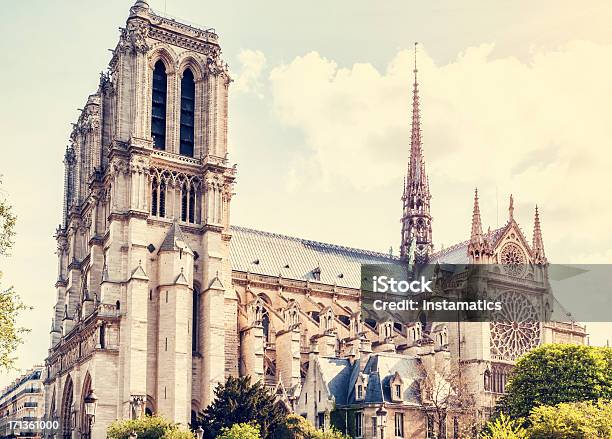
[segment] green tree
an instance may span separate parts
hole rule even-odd
[[[301,416],[294,414],[289,414],[284,425],[277,429],[272,436],[275,439],[351,439],[333,427],[325,431],[320,430],[314,427],[314,425]]]
[[[251,424],[245,423],[239,423],[233,425],[230,427],[225,427],[221,429],[221,432],[217,439],[261,439],[260,430],[259,426]]]
[[[199,416],[197,424],[193,426],[202,425],[206,439],[213,439],[219,434],[223,427],[230,427],[234,424],[255,422],[259,425],[262,438],[267,439],[274,431],[285,423],[286,415],[286,410],[283,405],[277,402],[275,396],[266,390],[260,382],[251,385],[250,377],[241,377],[235,378],[230,376],[224,384],[218,384],[215,390],[215,399]]]
[[[483,433],[480,437],[483,439],[526,439],[529,437],[527,431],[522,425],[522,419],[514,420],[502,413],[493,420],[488,422],[486,425]]]
[[[533,408],[544,405],[552,406],[565,402],[593,401],[612,398],[612,349],[608,348],[573,345],[549,344],[532,350],[517,361],[504,395],[498,405],[498,410],[507,414],[513,418],[527,418]]]
[[[555,406],[542,406],[534,408],[531,413],[529,431],[531,439],[591,439],[612,438],[612,403],[603,401],[595,402],[586,401],[575,403],[561,403]]]
[[[2,191],[0,189],[0,255],[5,256],[9,254],[14,242],[16,218],[12,210],[12,206],[9,205],[5,198],[1,197]],[[1,175],[0,178],[0,187],[2,183]]]
[[[178,425],[160,416],[145,416],[137,419],[119,420],[113,422],[107,429],[107,438],[112,439],[129,439],[130,433],[135,432],[139,439],[194,439],[193,433],[189,431],[180,429]]]
[[[20,297],[12,287],[4,288],[1,283],[2,277],[2,273],[0,270],[0,368],[7,369],[12,367],[15,361],[13,354],[17,348],[23,341],[22,335],[29,331],[22,327],[17,326],[16,320],[20,312],[29,308],[22,302]],[[2,196],[0,190],[0,257],[8,256],[12,247],[14,242],[16,218],[12,211],[12,208]]]

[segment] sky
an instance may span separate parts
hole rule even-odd
[[[484,226],[505,224],[510,192],[515,198],[515,216],[530,241],[535,204],[539,205],[547,257],[555,263],[612,263],[612,196],[609,191],[612,150],[608,129],[612,124],[612,34],[609,29],[612,3],[601,0],[579,3],[563,0],[499,2],[442,0],[434,2],[339,0],[332,2],[148,0],[153,9],[217,31],[235,82],[230,87],[229,159],[238,164],[238,177],[231,215],[232,223],[316,240],[381,251],[397,250],[400,236],[401,194],[409,149],[413,43],[417,40],[424,152],[431,183],[434,245],[438,249],[469,238],[474,187],[478,187]],[[8,198],[18,216],[16,244],[10,257],[0,259],[3,286],[12,285],[34,309],[25,313],[20,322],[32,330],[17,353],[19,370],[44,361],[48,348],[57,264],[53,234],[61,218],[63,186],[63,155],[71,127],[87,98],[97,87],[100,72],[105,69],[132,1],[30,0],[4,5],[0,33],[2,99],[0,109],[2,196]],[[591,344],[604,344],[612,335],[611,324],[588,324]],[[0,373],[0,387],[11,381],[19,371]]]

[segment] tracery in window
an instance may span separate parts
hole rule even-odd
[[[514,291],[501,292],[496,299],[505,305],[496,317],[495,321],[490,323],[491,335],[491,354],[494,359],[507,360],[511,361],[540,344],[540,325],[537,311],[527,295]]]
[[[523,251],[518,245],[512,243],[508,243],[501,249],[501,261],[507,274],[519,277],[525,272],[527,260]]]
[[[201,220],[201,198],[202,182],[199,176],[186,174],[181,172],[164,169],[152,168],[150,172],[152,176],[151,181],[151,190],[150,194],[151,206],[150,211],[152,216],[171,218],[178,218],[182,221],[194,224],[199,224]]]
[[[151,184],[151,215],[154,216],[165,217],[166,209],[166,185],[164,181],[157,177],[153,177]]]

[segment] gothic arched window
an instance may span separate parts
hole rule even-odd
[[[167,76],[163,62],[160,59],[155,65],[153,73],[152,90],[151,132],[155,149],[164,150],[166,137],[166,113],[167,91]]]
[[[181,101],[180,124],[180,154],[192,157],[194,156],[194,123],[195,101],[195,85],[193,73],[190,69],[184,71],[181,81]]]
[[[269,340],[270,319],[267,311],[266,310],[263,314],[262,320],[262,324],[264,336],[266,341],[270,341]]]
[[[186,222],[188,217],[187,210],[188,212],[188,189],[187,185],[183,185],[181,192],[181,221]]]
[[[193,223],[195,223],[195,187],[192,185],[190,188],[188,198],[188,222]]]
[[[153,216],[157,216],[158,210],[158,183],[156,178],[155,177],[152,181],[151,210],[151,215]]]
[[[166,186],[165,182],[162,181],[159,186],[159,206],[158,210],[160,218],[161,217],[165,217],[165,210],[166,190]]]

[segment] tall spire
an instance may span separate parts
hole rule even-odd
[[[424,169],[420,120],[420,104],[418,90],[418,80],[417,76],[418,72],[417,63],[417,53],[418,43],[414,42],[414,67],[413,72],[414,76],[413,87],[412,113],[411,134],[411,150],[409,170],[409,177],[411,176],[420,179],[424,177],[421,173]]]
[[[471,236],[471,241],[480,240],[482,237],[482,225],[480,212],[479,205],[478,190],[476,187],[474,198],[474,203],[472,219]]]
[[[429,183],[425,167],[422,150],[422,143],[420,121],[420,104],[418,92],[417,43],[414,43],[414,70],[411,135],[410,157],[402,199],[403,204],[402,231],[400,254],[403,259],[418,263],[426,263],[433,251],[432,236],[432,218],[430,214],[430,198]],[[414,255],[410,254],[414,248]]]
[[[492,252],[489,243],[489,236],[490,232],[483,236],[482,223],[479,205],[478,189],[476,187],[474,198],[474,204],[472,217],[471,234],[470,240],[468,246],[468,254],[470,263],[488,263]]]
[[[537,264],[546,264],[547,260],[545,255],[539,215],[538,206],[536,205],[535,209],[534,228],[532,246],[534,261]]]

